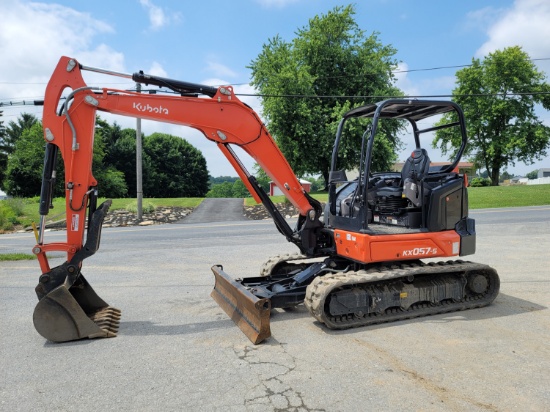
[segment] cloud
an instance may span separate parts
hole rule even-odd
[[[214,76],[219,77],[230,77],[234,78],[237,77],[237,73],[228,67],[218,62],[211,58],[207,62],[206,71],[211,72]]]
[[[491,10],[483,9],[469,16],[471,21],[489,21],[486,31],[488,39],[476,52],[476,57],[481,58],[496,50],[501,50],[507,47],[519,45],[532,59],[550,57],[550,43],[544,40],[550,38],[550,2],[546,0],[516,0],[511,8],[498,10],[494,19],[489,18]],[[550,74],[550,63],[537,63],[542,70]]]
[[[419,91],[415,84],[411,81],[408,75],[409,65],[403,62],[400,62],[394,73],[393,73],[396,79],[394,84],[408,96],[417,95],[419,94]]]
[[[140,0],[140,3],[143,7],[148,13],[150,24],[150,30],[158,30],[164,27],[174,21],[180,20],[179,19],[180,14],[178,13],[169,14],[160,7],[155,5],[151,0]]]
[[[149,70],[145,73],[155,76],[163,77],[167,77],[167,73],[163,68],[158,62],[154,61],[151,66]]]
[[[116,31],[114,27],[90,15],[65,6],[17,0],[0,0],[0,15],[2,19],[0,26],[0,56],[5,57],[0,60],[0,102],[5,103],[10,101],[17,102],[26,99],[42,99],[48,81],[60,57],[64,55],[76,58],[81,64],[126,73],[125,56],[107,43],[110,35],[114,35]],[[198,130],[171,124],[143,120],[143,133],[148,134],[155,132],[169,133],[186,138],[190,143],[202,151],[207,161],[210,172],[215,176],[228,174],[235,175],[230,165],[215,145],[205,139]],[[134,83],[117,77],[111,77],[91,72],[84,72],[85,81],[90,85],[94,85],[124,89],[134,87]],[[2,106],[0,110],[4,113],[0,119],[6,124],[10,121],[16,121],[18,116],[25,111],[42,118],[42,106]],[[119,116],[99,111],[99,115],[110,123],[116,122],[123,127],[136,128],[136,121],[133,117]],[[154,75],[169,77],[160,63],[152,60],[147,72]],[[216,76],[225,79],[233,77],[234,71],[221,65],[211,65],[211,69],[217,68]],[[242,97],[241,99],[259,111],[260,105],[256,97]],[[249,85],[236,86],[236,92],[253,93]],[[231,82],[217,78],[215,82],[206,84],[230,84]],[[242,159],[250,170],[253,161],[249,159]],[[108,36],[105,42],[97,41],[104,36]]]
[[[77,58],[82,64],[123,72],[124,67],[124,55],[116,51],[106,44],[93,42],[98,35],[115,33],[114,28],[102,21],[92,18],[89,14],[56,4],[29,3],[18,0],[3,0],[0,4],[0,13],[2,20],[0,27],[0,55],[5,57],[0,60],[0,71],[2,78],[0,85],[0,101],[17,101],[25,99],[39,99],[43,97],[46,85],[60,57],[64,55]],[[6,122],[14,119],[21,112],[29,112],[40,114],[40,109],[24,108],[2,108]]]

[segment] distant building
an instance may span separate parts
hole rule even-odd
[[[476,169],[474,164],[470,162],[459,162],[457,166],[460,174],[467,174],[468,178],[476,176]],[[395,163],[392,170],[397,172],[401,172],[402,168],[403,168],[404,162]],[[438,166],[449,165],[451,162],[431,162],[429,166]]]
[[[525,184],[527,183],[529,179],[527,177],[519,176],[515,176],[509,180],[510,184]]]
[[[537,177],[539,178],[550,177],[550,168],[542,168],[538,170],[538,174]]]

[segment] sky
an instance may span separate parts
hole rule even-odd
[[[93,0],[28,1],[24,0],[0,0],[0,101],[4,124],[16,120],[22,112],[32,113],[41,119],[41,107],[19,105],[22,100],[42,99],[47,82],[62,55],[76,58],[83,65],[127,73],[138,71],[185,81],[210,85],[234,85],[236,93],[254,94],[255,90],[249,85],[250,71],[247,67],[260,53],[264,44],[277,35],[290,42],[298,30],[307,27],[309,19],[350,2],[328,0]],[[496,50],[518,45],[533,59],[550,58],[550,1],[546,0],[355,0],[356,22],[367,34],[376,32],[381,43],[392,45],[397,51],[394,57],[398,61],[397,86],[407,94],[416,96],[449,95],[455,86],[456,67],[470,64],[473,58],[481,59]],[[206,140],[201,133],[189,128],[143,120],[143,133],[163,132],[182,137],[204,153],[211,176],[236,175],[235,171],[212,142]],[[135,86],[123,79],[91,73],[84,78],[89,85],[127,89]],[[542,167],[550,167],[550,157],[531,165],[519,163],[507,170],[516,175],[522,175]],[[136,119],[100,113],[101,117],[124,127],[136,127]],[[432,161],[447,160],[436,150],[430,148],[430,140],[421,142],[428,148]],[[261,114],[261,102],[255,97],[240,98]],[[550,60],[535,61],[539,69],[550,75]],[[536,114],[550,126],[550,113],[540,108]],[[243,154],[243,162],[251,172],[254,161]],[[404,161],[410,152],[410,143],[399,156]]]

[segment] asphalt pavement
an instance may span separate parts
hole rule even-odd
[[[189,223],[205,223],[227,221],[235,221],[248,220],[244,215],[243,207],[244,199],[240,198],[205,198],[197,208],[190,214],[177,223],[191,224]]]
[[[357,411],[550,411],[550,275],[550,205],[545,207],[473,210],[477,231],[477,253],[467,259],[495,266],[501,278],[501,292],[492,305],[485,308],[343,331],[331,331],[312,319],[302,306],[291,311],[273,310],[271,321],[272,337],[262,344],[253,346],[209,296],[215,282],[209,266],[222,263],[225,271],[235,277],[254,276],[268,256],[297,251],[278,232],[271,221],[244,221],[177,224],[143,227],[105,228],[98,253],[84,261],[83,273],[100,296],[123,313],[118,337],[56,344],[45,341],[34,329],[31,316],[37,301],[34,290],[40,271],[36,261],[0,262],[0,411]],[[34,244],[33,234],[0,235],[0,254],[9,251],[29,252]],[[65,232],[47,232],[45,242],[64,241]],[[65,257],[54,253],[50,263],[54,266],[62,263]]]

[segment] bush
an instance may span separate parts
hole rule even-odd
[[[146,201],[142,203],[142,212],[145,213],[150,213],[154,212],[156,208],[154,204]],[[129,203],[125,208],[128,212],[135,213],[137,213],[137,201],[132,201],[134,202]]]
[[[13,209],[12,209],[7,201],[12,199],[7,199],[9,200],[4,200],[0,202],[0,231],[7,230],[11,230],[15,224],[19,223],[17,216]]]
[[[128,193],[127,185],[124,177],[124,173],[115,169],[111,167],[99,173],[97,178],[98,182],[98,189],[102,196],[109,198],[122,198],[127,197]]]
[[[470,182],[470,186],[473,187],[482,187],[491,186],[491,181],[489,178],[485,178],[477,177],[478,178],[473,178]]]
[[[26,203],[25,199],[19,198],[10,198],[4,200],[6,206],[12,210],[14,215],[17,216],[22,216],[24,212],[24,208]]]

